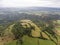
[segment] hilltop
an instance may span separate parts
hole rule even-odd
[[[25,36],[23,37],[25,39],[25,38],[31,39],[32,38],[32,42],[35,38],[38,38],[39,40],[42,39],[42,40],[52,40],[52,38],[54,43],[55,43],[56,39],[50,33],[46,31],[48,33],[46,34],[45,32],[42,32],[42,30],[41,27],[38,27],[38,25],[36,25],[35,23],[30,20],[20,20],[20,21],[18,21],[17,23],[12,24],[5,29],[5,31],[4,31],[4,36],[1,38],[2,39],[2,42],[4,44],[8,42],[10,42],[18,39],[15,39],[16,37],[15,36],[17,36],[18,34],[19,33],[19,35],[22,34]],[[20,31],[23,31],[23,32],[20,32]],[[15,35],[15,33],[17,34]],[[28,37],[25,37],[28,36]],[[12,32],[12,31],[14,31]],[[15,32],[15,31],[17,31]],[[27,34],[25,35],[25,34]],[[22,30],[21,30],[22,29]],[[26,30],[25,29],[26,29]],[[26,32],[27,31],[27,32]],[[18,33],[17,33],[18,32]],[[20,32],[20,33],[19,32]],[[24,33],[23,33],[24,32]],[[26,33],[25,32],[26,32]],[[50,35],[50,36],[49,36]],[[37,40],[37,39],[36,40]]]

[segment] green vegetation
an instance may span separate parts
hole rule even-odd
[[[44,12],[40,11],[42,12],[38,11],[36,12],[32,11],[28,12],[30,11],[26,12],[22,13],[24,12],[20,13],[17,13],[21,11],[16,12],[15,10],[15,12],[11,12],[7,13],[8,12],[4,13],[6,14],[0,15],[0,44],[5,45],[58,45],[58,41],[60,38],[60,37],[57,36],[60,36],[60,30],[59,32],[60,28],[60,21],[59,17],[60,19],[60,14],[55,14],[55,12],[53,13],[49,12],[51,13],[45,12]]]
[[[53,43],[53,42],[49,40],[45,40],[36,38],[28,37],[29,36],[24,36],[23,39],[24,43],[23,41],[23,45],[55,45],[55,43]],[[13,41],[7,44],[8,45],[16,45],[16,40]]]
[[[15,40],[7,43],[5,44],[7,45],[16,45],[16,42],[18,41]]]
[[[15,37],[16,40],[17,38],[17,43],[19,44],[20,43],[22,45],[25,41],[23,39],[24,35],[26,35],[30,37],[31,39],[33,36],[34,40],[35,38],[40,40],[40,38],[43,40],[45,40],[49,38],[50,40],[51,41],[55,43],[56,44],[57,44],[56,40],[57,42],[57,37],[54,32],[54,30],[53,32],[54,27],[52,23],[54,22],[47,24],[49,26],[46,26],[46,24],[42,23],[44,25],[40,25],[42,26],[41,29],[41,30],[36,26],[38,25],[35,25],[32,21],[28,20],[22,20],[22,21],[15,24],[12,28],[12,30],[11,30]],[[47,38],[43,37],[43,33],[42,35],[43,32],[45,36],[46,35],[49,37]],[[36,35],[32,35],[36,33],[37,34],[40,36],[36,37]],[[33,33],[33,31],[34,31],[34,32]],[[40,34],[41,35],[39,35],[39,34]],[[26,38],[26,40],[27,40],[27,39]]]
[[[56,33],[54,32],[54,29],[55,27],[54,27],[54,24],[53,21],[48,23],[48,22],[45,22],[41,24],[41,26],[40,27],[31,21],[31,20],[22,20],[9,26],[7,29],[5,30],[4,37],[8,37],[11,36],[13,40],[13,42],[8,42],[6,45],[14,45],[14,44],[17,44],[17,45],[28,45],[29,43],[30,45],[44,45],[45,44],[45,45],[48,45],[48,43],[51,43],[50,45],[57,45],[57,41],[58,39],[57,39],[57,36]],[[13,38],[12,36],[14,36]],[[47,42],[49,42],[47,43]],[[35,43],[37,43],[35,44]],[[41,21],[42,22],[42,21]],[[45,36],[46,35],[46,36]],[[15,40],[16,40],[16,41]]]

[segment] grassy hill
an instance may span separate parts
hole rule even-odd
[[[52,35],[49,33],[48,32],[45,33],[45,32],[42,32],[41,28],[40,27],[38,27],[38,25],[35,24],[34,22],[32,22],[31,20],[20,20],[19,23],[15,23],[9,26],[8,27],[7,29],[5,29],[5,31],[4,31],[4,36],[2,37],[2,43],[0,43],[4,45],[5,44],[5,45],[16,45],[16,43],[17,43],[18,39],[15,39],[15,36],[13,32],[11,32],[16,24],[17,25],[17,28],[15,28],[17,30],[19,28],[19,30],[21,30],[21,28],[18,27],[22,27],[24,32],[26,32],[26,35],[24,34],[24,36],[22,37],[22,40],[23,40],[23,45],[56,45],[55,42],[57,40],[54,37],[52,37]],[[31,36],[28,35],[28,32],[25,31],[32,31],[30,33]],[[32,29],[29,28],[34,27]],[[54,41],[50,40],[53,39]],[[41,31],[42,33],[40,33]],[[18,34],[18,33],[15,33]],[[25,30],[25,29],[27,29]],[[42,38],[42,37],[44,37]],[[50,39],[50,38],[52,38]],[[15,31],[15,30],[14,30]],[[47,33],[47,34],[46,33]],[[20,34],[19,34],[20,35]],[[41,35],[42,35],[42,36]]]

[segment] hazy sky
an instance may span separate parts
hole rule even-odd
[[[60,9],[60,0],[0,0],[0,7],[30,7],[34,6],[43,7],[59,7]]]

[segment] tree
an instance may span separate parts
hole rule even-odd
[[[30,25],[32,24],[27,23],[24,25],[23,26],[21,22],[17,22],[17,24],[16,22],[12,29],[12,33],[14,34],[15,38],[16,40],[17,38],[17,44],[21,44],[22,45],[23,43],[23,38],[21,38],[25,35],[31,36],[31,30],[34,29],[34,26]]]
[[[22,42],[22,38],[24,34],[24,29],[20,23],[21,22],[17,22],[13,27],[12,32],[15,36],[15,39],[17,39],[17,44],[18,42],[22,45],[23,41]]]
[[[44,32],[50,39],[52,41],[57,45],[57,39],[58,41],[56,33],[54,32],[55,28],[54,30],[55,26],[55,25],[51,19],[48,23],[48,20],[47,22],[41,21],[45,23],[41,23],[41,28],[42,32],[40,32],[40,33]],[[42,37],[44,38],[43,35]]]

